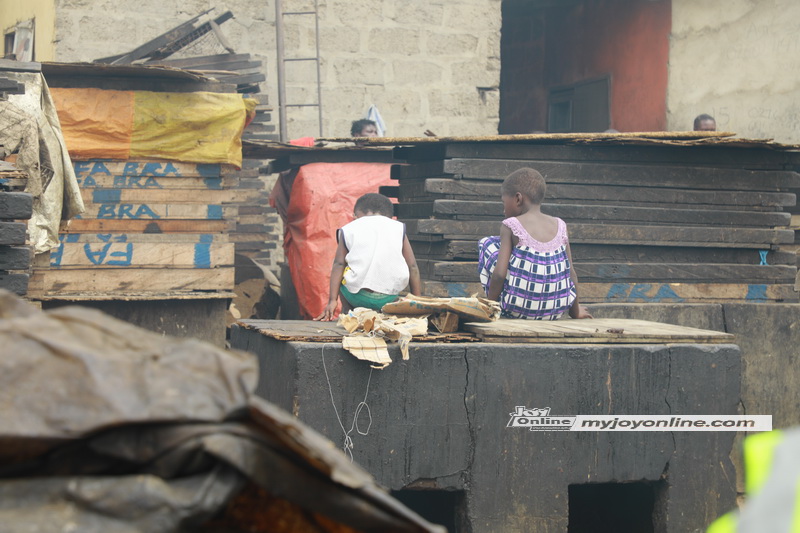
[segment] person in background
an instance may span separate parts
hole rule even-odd
[[[377,125],[374,121],[367,119],[360,119],[352,122],[350,133],[351,137],[378,137],[378,130]]]
[[[716,124],[715,119],[711,116],[707,114],[699,114],[694,120],[693,127],[694,131],[716,131]]]
[[[337,299],[341,296],[342,312],[348,312],[349,308],[364,307],[380,311],[383,306],[398,299],[400,293],[408,285],[412,294],[421,296],[421,278],[412,248],[405,232],[405,224],[392,219],[393,205],[388,197],[375,193],[366,193],[358,199],[354,207],[355,220],[337,231],[338,245],[331,270],[329,300],[323,312],[313,320],[333,321],[337,305]]]
[[[568,310],[570,318],[593,318],[586,308],[579,304],[577,289],[578,280],[573,267],[566,224],[560,218],[552,217],[541,212],[541,206],[546,190],[545,180],[539,172],[530,168],[522,168],[506,176],[500,191],[505,215],[500,236],[484,237],[479,243],[479,276],[488,298],[500,302],[503,317],[545,320],[557,320]]]

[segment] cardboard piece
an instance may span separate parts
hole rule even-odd
[[[381,366],[372,366],[376,368],[384,368],[391,363],[384,339],[398,342],[404,361],[409,359],[408,347],[413,335],[426,335],[428,330],[427,316],[417,317],[402,317],[388,316],[366,308],[355,308],[349,313],[340,315],[338,323],[346,329],[350,335],[343,337],[343,347],[352,353],[358,358],[371,361]],[[363,332],[369,336],[352,335],[356,332]],[[347,339],[359,339],[352,342]]]

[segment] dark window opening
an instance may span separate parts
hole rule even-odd
[[[644,481],[625,483],[605,483],[570,485],[568,490],[569,496],[569,512],[568,533],[653,533],[662,529],[657,527],[660,505],[665,485],[663,481],[653,482]]]
[[[464,531],[465,499],[463,491],[428,490],[406,490],[392,491],[391,495],[428,521],[432,523],[444,526],[448,532],[453,533]]]
[[[4,35],[4,58],[9,59],[15,59],[14,51],[14,47],[15,33],[11,32]]]
[[[610,77],[605,77],[600,79],[581,82],[573,85],[551,89],[548,98],[548,131],[561,133],[572,132],[602,132],[610,127]]]

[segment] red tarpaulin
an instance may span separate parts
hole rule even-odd
[[[362,194],[379,192],[379,187],[396,184],[390,177],[391,164],[377,163],[312,163],[300,168],[292,186],[287,215],[288,221],[284,245],[286,258],[297,294],[299,309],[303,318],[310,319],[321,314],[328,300],[331,267],[337,246],[335,231],[353,220],[353,205]]]

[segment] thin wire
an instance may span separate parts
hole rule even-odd
[[[337,420],[344,435],[343,448],[344,453],[347,454],[352,463],[354,459],[352,451],[354,443],[350,435],[354,429],[361,435],[365,436],[368,434],[372,424],[371,410],[366,402],[369,390],[373,369],[371,366],[366,387],[364,398],[357,406],[355,412],[352,425],[349,431],[345,429],[338,411],[332,390],[332,386],[325,361],[324,355],[325,347],[329,344],[336,347],[337,343],[323,343],[321,357],[331,400],[336,416]],[[366,407],[369,423],[366,430],[362,432],[358,425],[358,419],[362,410]]]

